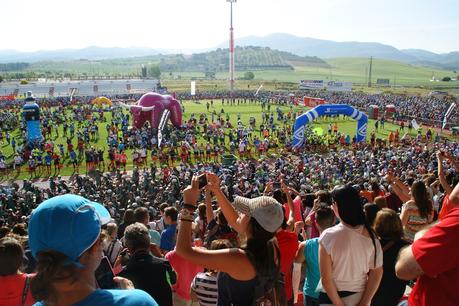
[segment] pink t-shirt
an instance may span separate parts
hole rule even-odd
[[[295,222],[302,221],[303,221],[301,214],[301,197],[297,196],[293,201],[294,209],[295,209],[294,214]],[[288,203],[283,204],[285,211],[285,217],[287,220],[290,212],[290,210],[288,204]]]
[[[199,272],[203,272],[203,267],[200,267],[186,260],[178,255],[175,250],[166,253],[165,257],[169,262],[177,275],[177,281],[173,288],[178,295],[183,299],[187,300],[191,300],[190,292],[191,284],[194,278]]]
[[[309,215],[310,221],[311,221],[310,234],[310,239],[319,237],[320,235],[318,228],[316,227],[315,216],[315,211],[311,211]]]

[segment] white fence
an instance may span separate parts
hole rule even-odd
[[[23,85],[16,83],[0,83],[0,95],[8,95],[18,91],[17,96],[24,96],[27,91],[32,91],[35,97],[49,97],[51,92],[54,97],[63,96],[69,96],[72,88],[76,88],[75,96],[90,96],[116,94],[139,93],[143,93],[149,91],[156,91],[160,82],[155,79],[130,79],[128,80],[102,80],[80,81],[59,81],[35,82]]]

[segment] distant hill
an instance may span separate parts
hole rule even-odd
[[[246,47],[237,47],[235,51],[235,65],[237,70],[269,70],[282,69],[293,70],[295,66],[300,66],[321,67],[325,68],[330,67],[326,62],[319,58],[315,57],[310,57],[300,56],[284,51],[273,50],[267,47],[257,47],[250,46]],[[215,72],[228,70],[229,64],[229,58],[228,49],[219,49],[213,51],[188,55],[179,54],[177,55],[168,55],[161,57],[159,65],[162,71],[213,71]]]
[[[255,36],[250,36],[236,39],[236,46],[260,46],[290,52],[302,56],[315,56],[326,59],[330,58],[351,57],[372,57],[398,61],[429,66],[444,69],[459,69],[459,52],[452,52],[444,54],[439,54],[424,50],[414,49],[400,50],[392,46],[374,42],[338,42],[305,37],[300,37],[288,34],[278,33],[261,37]],[[219,46],[227,46],[227,41]]]
[[[149,48],[131,47],[133,48],[118,48],[120,47],[108,48],[92,46],[87,48],[79,49],[44,50],[33,52],[21,52],[14,50],[0,50],[0,63],[19,62],[30,62],[28,63],[43,61],[64,61],[85,59],[90,60],[112,59],[117,58],[123,58],[149,56],[159,54],[159,52],[153,49]]]
[[[245,47],[249,46],[268,47],[273,50],[284,51],[300,57],[316,57],[324,59],[348,57],[371,57],[395,61],[447,70],[459,70],[459,51],[441,54],[419,49],[406,49],[400,50],[392,46],[376,42],[339,42],[298,36],[282,33],[275,33],[263,37],[255,36],[249,36],[236,39],[236,46]],[[187,49],[165,49],[160,46],[154,49],[141,47],[121,48],[107,48],[93,46],[81,49],[44,50],[33,52],[19,52],[15,50],[0,50],[0,63],[32,63],[46,61],[98,60],[145,57],[151,57],[159,54],[168,55],[174,54],[176,63],[169,63],[173,65],[177,65],[184,61],[189,61],[189,54],[192,54],[192,62],[199,62],[202,57],[212,58],[213,54],[203,55],[209,52],[215,52],[228,46],[227,41],[214,48],[197,50]],[[270,65],[278,64],[283,65],[289,65],[286,58],[292,55],[278,55],[283,59],[265,58]],[[236,65],[246,66],[242,57],[246,54],[244,50],[240,57],[236,54]],[[226,55],[222,53],[214,58],[218,63],[222,63],[221,57]],[[204,62],[200,64],[209,64]]]

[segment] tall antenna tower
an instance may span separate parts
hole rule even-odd
[[[237,2],[235,1],[237,0],[228,0],[226,1],[230,3],[230,30],[229,51],[229,85],[230,91],[234,90],[235,81],[234,76],[235,72],[234,53],[234,48],[233,17],[233,3]]]

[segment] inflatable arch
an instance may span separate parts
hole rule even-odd
[[[102,107],[104,105],[112,106],[112,102],[109,98],[102,96],[101,96],[92,100],[92,104],[95,105],[99,106],[97,107]]]
[[[338,115],[342,114],[350,117],[357,120],[357,136],[356,138],[357,142],[366,141],[366,133],[368,121],[368,117],[362,112],[348,105],[334,104],[323,104],[316,107],[297,117],[294,125],[293,146],[297,148],[303,146],[304,136],[304,130],[306,125],[310,122],[316,119],[321,116],[330,115]]]

